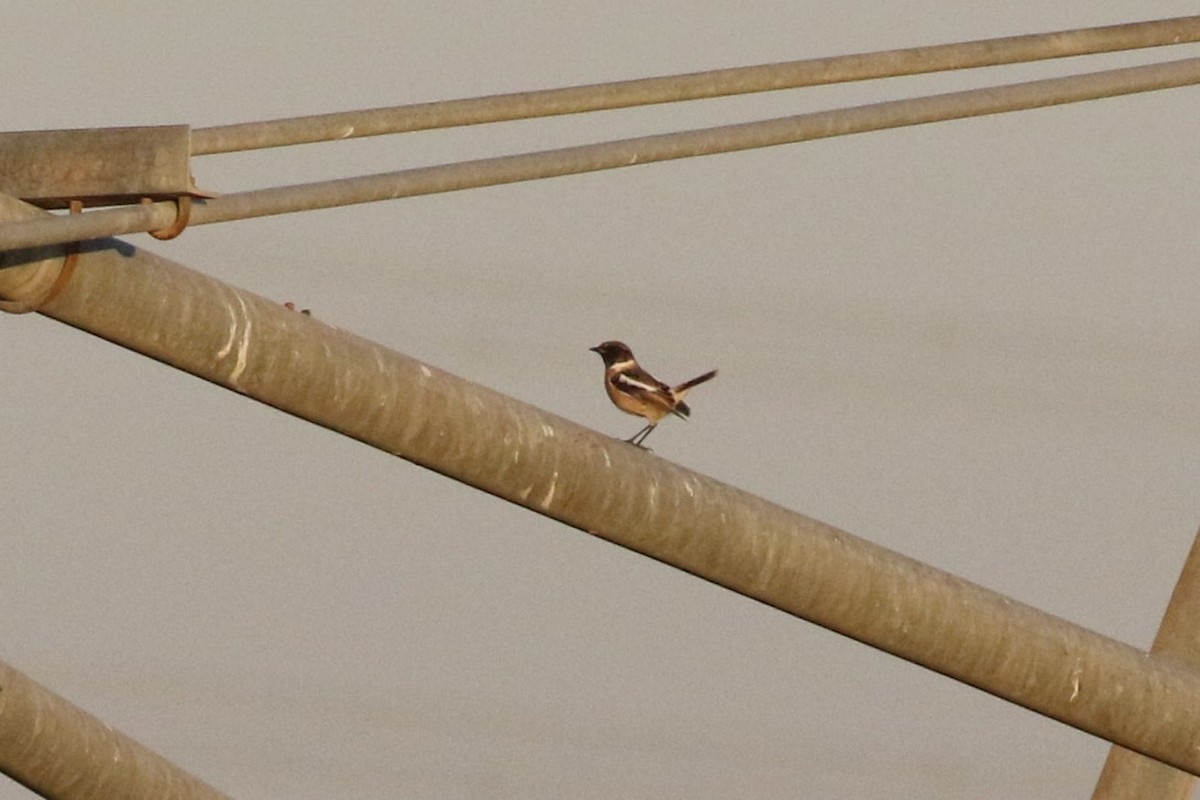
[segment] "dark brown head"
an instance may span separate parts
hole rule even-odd
[[[633,355],[628,346],[619,341],[606,341],[594,347],[590,348],[590,350],[599,354],[604,361],[605,365],[608,366],[626,361],[633,361]]]

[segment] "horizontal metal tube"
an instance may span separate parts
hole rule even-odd
[[[1200,57],[1180,61],[931,96],[739,124],[365,176],[230,194],[194,202],[189,224],[196,225],[459,190],[785,144],[821,138],[1068,103],[1200,83]],[[0,251],[167,228],[175,220],[175,203],[162,202],[24,222],[0,223]]]
[[[804,60],[545,90],[201,128],[192,131],[192,155],[228,152],[584,112],[925,73],[1176,44],[1200,40],[1200,16],[1178,18]]]

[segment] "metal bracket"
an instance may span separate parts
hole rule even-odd
[[[0,193],[16,197],[44,209],[66,208],[72,200],[81,200],[84,206],[116,205],[140,202],[145,196],[155,200],[176,200],[182,197],[212,197],[196,189],[190,171],[190,127],[186,125],[12,132],[0,133]]]

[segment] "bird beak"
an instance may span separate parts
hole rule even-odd
[[[589,348],[590,351],[598,353],[600,352],[600,347],[597,346]]]

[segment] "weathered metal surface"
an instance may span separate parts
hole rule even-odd
[[[42,797],[65,800],[73,798],[172,798],[176,800],[229,800],[228,796],[6,664],[0,661],[0,771]]]

